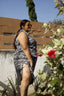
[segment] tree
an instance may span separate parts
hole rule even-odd
[[[37,16],[35,10],[35,5],[33,1],[34,0],[26,0],[26,6],[28,7],[28,11],[29,17],[31,21],[37,21]]]
[[[55,19],[51,22],[50,20],[49,23],[54,24],[58,24],[56,25],[63,24],[64,24],[62,19],[61,21],[60,19],[58,20],[59,19]]]

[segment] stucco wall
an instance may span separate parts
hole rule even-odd
[[[12,76],[13,80],[14,80],[16,72],[15,70],[14,61],[13,63],[14,52],[0,52],[0,82],[2,82],[6,83],[9,77],[10,79]],[[35,75],[36,76],[39,69],[42,70],[44,65],[44,59],[42,57],[38,57],[35,69],[34,73]]]
[[[15,74],[15,69],[13,61],[13,57],[14,53],[12,52],[0,52],[0,81],[5,82],[7,82],[7,79],[10,77],[14,78]]]

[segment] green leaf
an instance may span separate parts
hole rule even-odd
[[[16,90],[13,82],[8,78],[8,80],[12,88],[14,96],[15,95],[16,96]]]
[[[57,82],[57,78],[53,78],[55,79],[51,81],[50,83],[53,87]]]
[[[4,96],[6,93],[7,89],[4,89],[2,92],[2,96]]]
[[[61,7],[61,4],[56,4],[55,8],[57,8]]]
[[[58,95],[58,96],[62,95],[63,91],[62,89],[57,93]]]
[[[63,12],[61,9],[58,14],[57,15],[57,16],[60,15],[61,12]]]
[[[64,29],[64,26],[61,27]]]
[[[62,56],[62,54],[59,54],[56,58],[58,61]]]
[[[45,60],[45,64],[48,64],[46,65],[51,66],[51,63],[50,63],[46,61]]]
[[[64,11],[64,8],[60,9],[63,11]]]

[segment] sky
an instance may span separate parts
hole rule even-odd
[[[22,19],[20,20],[25,19],[31,20],[29,18],[28,11],[28,7],[26,7],[26,0],[0,0],[0,17],[3,17],[17,19]],[[35,4],[35,11],[37,15],[37,18],[38,22],[46,22],[47,23],[51,21],[52,22],[57,19],[60,20],[58,19],[64,20],[64,16],[62,15],[57,16],[58,11],[59,13],[58,9],[55,8],[55,4],[54,0],[33,0]]]

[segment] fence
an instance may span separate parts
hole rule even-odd
[[[14,49],[14,48],[13,44],[16,33],[19,29],[20,22],[21,20],[14,19],[8,18],[6,18],[0,17],[0,51],[13,51]],[[51,44],[51,40],[50,35],[52,35],[52,33],[48,32],[45,34],[44,35],[44,30],[46,29],[42,28],[42,24],[44,23],[36,22],[31,22],[32,26],[30,34],[32,35],[30,36],[34,36],[33,37],[37,42],[37,48],[42,48],[47,44]],[[52,24],[51,27],[53,26]]]

